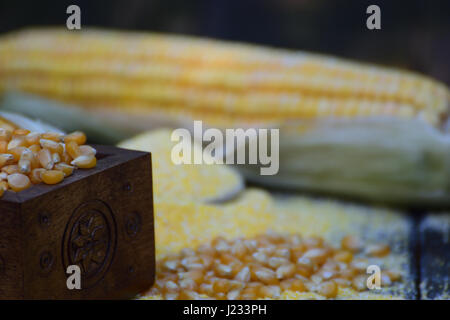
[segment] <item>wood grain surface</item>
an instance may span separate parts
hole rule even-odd
[[[429,214],[424,217],[420,223],[419,231],[420,233],[420,295],[422,299],[450,299],[450,213],[441,213],[439,214]]]

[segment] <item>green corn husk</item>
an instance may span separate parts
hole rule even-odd
[[[429,205],[450,206],[450,137],[420,121],[380,118],[370,119],[325,120],[304,124],[287,124],[280,129],[279,173],[273,176],[260,175],[259,167],[255,165],[243,165],[237,166],[248,180],[271,187],[298,190],[309,190],[359,198],[381,203],[391,203],[414,206]]]

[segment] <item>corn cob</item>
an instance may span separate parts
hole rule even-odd
[[[24,31],[5,36],[0,41],[0,91],[19,90],[90,108],[106,108],[111,112],[126,113],[130,115],[161,114],[173,119],[180,120],[184,118],[203,119],[211,125],[230,127],[281,122],[288,119],[311,119],[327,117],[363,117],[381,115],[404,118],[419,118],[435,126],[441,126],[444,118],[448,116],[448,91],[445,85],[417,74],[350,62],[327,56],[196,38],[149,33],[144,34],[94,30],[76,32],[49,29]]]
[[[207,125],[223,128],[257,126],[273,126],[281,128],[280,155],[280,173],[276,176],[262,176],[247,168],[241,168],[248,178],[264,184],[293,188],[303,188],[361,197],[375,201],[420,204],[424,202],[446,204],[450,202],[448,181],[449,145],[438,133],[427,136],[428,124],[442,130],[448,122],[449,93],[446,86],[419,74],[351,62],[327,56],[196,38],[149,33],[145,34],[94,30],[85,30],[76,33],[65,30],[49,29],[23,31],[0,38],[0,93],[18,90],[59,101],[63,111],[84,110],[84,123],[96,119],[113,127],[107,133],[129,132],[155,126],[190,127],[193,119],[204,120]],[[21,111],[49,119],[58,107],[44,111],[31,104]],[[337,143],[333,132],[324,129],[337,127],[342,141]],[[20,99],[9,104],[11,109],[25,108]],[[355,141],[353,134],[366,131],[365,140]],[[392,147],[385,133],[397,135],[393,140],[397,145]],[[66,125],[70,126],[74,118],[66,115]],[[305,122],[310,129],[307,136],[303,138]],[[411,148],[410,136],[419,144]],[[373,124],[366,130],[367,121]],[[63,122],[58,120],[53,123],[58,125]],[[352,161],[358,163],[346,167]],[[427,160],[430,153],[433,161]],[[331,162],[337,157],[339,162]]]

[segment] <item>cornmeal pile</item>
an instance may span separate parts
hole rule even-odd
[[[230,201],[222,204],[211,204],[204,201],[215,197],[221,199],[237,186],[229,181],[241,181],[232,170],[220,165],[175,166],[170,162],[170,148],[164,149],[163,145],[171,145],[169,131],[164,130],[144,134],[119,145],[132,149],[153,150],[155,194],[155,216],[157,271],[156,285],[140,297],[146,299],[192,299],[196,298],[237,299],[267,298],[272,299],[396,299],[407,298],[414,284],[408,280],[410,258],[406,249],[410,222],[398,212],[300,196],[290,197],[272,195],[260,189],[246,189]],[[365,270],[371,264],[377,264],[382,269],[381,290],[368,290],[364,284],[367,277]],[[177,182],[175,177],[180,177],[179,185],[171,187],[170,183]],[[194,182],[200,189],[192,187]]]
[[[237,193],[243,189],[244,185],[242,177],[233,170],[226,166],[190,165],[175,165],[171,160],[171,151],[176,142],[171,141],[171,131],[167,129],[160,130],[141,134],[129,140],[121,142],[118,147],[152,152],[153,179],[155,180],[154,189],[156,200],[166,199],[181,201],[215,201],[225,199]],[[201,148],[198,144],[194,144],[193,149],[201,150]],[[196,152],[192,149],[192,153]]]

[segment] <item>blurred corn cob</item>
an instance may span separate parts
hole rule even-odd
[[[222,128],[268,126],[281,128],[280,155],[280,174],[274,177],[259,175],[247,167],[243,168],[248,178],[265,184],[293,188],[304,188],[340,194],[355,195],[372,200],[408,203],[449,203],[449,141],[440,134],[449,122],[449,91],[445,85],[423,76],[409,72],[350,62],[336,58],[308,53],[172,35],[91,30],[75,32],[59,29],[43,29],[13,33],[0,39],[0,92],[22,91],[51,99],[61,104],[27,103],[34,99],[8,98],[3,107],[48,120],[58,114],[53,124],[64,123],[68,126],[78,118],[78,123],[84,123],[98,129],[99,124],[106,124],[105,136],[113,140],[134,132],[159,126],[190,127],[193,120],[203,120],[208,125]],[[429,127],[437,128],[434,134],[428,134]],[[389,132],[397,136],[389,142]],[[58,108],[71,114],[57,113]],[[371,125],[366,126],[368,117]],[[355,134],[363,137],[355,139]]]
[[[448,103],[449,93],[444,85],[420,75],[373,66],[348,62],[344,60],[314,54],[186,37],[147,33],[143,34],[94,30],[90,31],[72,32],[65,30],[50,29],[25,31],[4,36],[0,41],[0,91],[19,90],[90,108],[107,108],[107,115],[111,115],[114,111],[137,117],[147,114],[160,114],[179,121],[186,117],[204,120],[214,126],[230,127],[251,124],[271,123],[291,119],[300,119],[386,115],[405,118],[420,118],[435,126],[440,126],[448,113]]]

